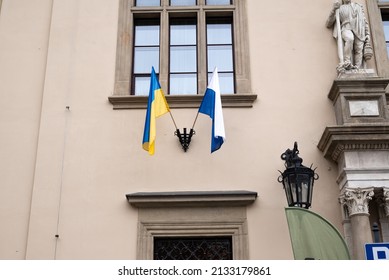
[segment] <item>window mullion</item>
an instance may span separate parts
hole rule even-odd
[[[204,11],[202,7],[201,7],[199,11],[198,18],[198,44],[197,48],[198,56],[198,94],[202,94],[204,93],[207,86],[207,64],[206,47],[207,49],[206,42],[206,16]]]
[[[160,74],[159,79],[162,89],[167,93],[168,85],[169,63],[169,15],[166,9],[165,8],[162,12],[161,17],[161,25],[160,48]],[[169,1],[167,0],[162,0],[165,1]]]
[[[168,90],[169,63],[169,14],[167,10],[170,0],[161,0],[161,6],[163,9],[161,15],[161,33],[160,42],[160,66],[159,81],[162,89],[164,90],[165,94],[167,94]]]

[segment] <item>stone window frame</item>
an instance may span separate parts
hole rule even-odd
[[[206,14],[212,12],[221,14],[226,13],[233,13],[233,36],[235,76],[235,94],[230,94],[222,95],[222,101],[223,107],[251,108],[258,96],[251,91],[251,79],[247,21],[246,0],[234,0],[232,5],[222,6],[215,6],[205,5],[205,0],[198,0],[198,6],[168,6],[169,0],[161,0],[161,6],[155,7],[134,7],[135,0],[120,0],[119,9],[118,38],[117,44],[114,92],[108,98],[114,109],[143,109],[147,107],[147,96],[139,96],[131,95],[131,74],[133,61],[133,44],[132,40],[134,31],[133,18],[134,14],[159,13],[161,20],[161,43],[160,68],[159,79],[162,89],[167,90],[168,68],[168,62],[167,55],[162,55],[168,53],[168,46],[167,42],[169,13],[174,12],[198,13],[198,24],[206,22],[204,18]],[[207,85],[206,52],[205,48],[198,47],[198,88],[199,94],[195,95],[166,95],[170,108],[198,108]],[[206,38],[205,32],[198,32],[198,46],[205,46]],[[198,25],[199,31],[206,27]]]
[[[233,256],[233,260],[245,260],[249,258],[248,245],[248,225],[246,211],[247,206],[253,203],[257,197],[257,193],[249,191],[226,191],[186,192],[165,192],[135,193],[126,195],[128,202],[134,207],[138,209],[138,226],[137,254],[136,256],[138,260],[152,260],[154,251],[154,237],[205,237],[228,236],[232,236]]]
[[[366,3],[370,26],[371,39],[374,49],[374,56],[375,62],[377,69],[377,74],[381,77],[389,78],[389,60],[387,51],[385,38],[382,19],[381,16],[381,11],[384,10],[389,13],[389,2],[380,2],[377,0],[367,0]]]

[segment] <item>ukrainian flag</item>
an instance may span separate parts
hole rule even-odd
[[[154,67],[152,67],[149,96],[148,101],[144,131],[143,140],[143,149],[149,152],[150,155],[153,155],[155,151],[156,127],[156,118],[161,116],[170,111],[169,107],[156,75],[155,72]]]

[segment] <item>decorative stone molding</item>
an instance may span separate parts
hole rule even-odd
[[[246,206],[254,202],[258,195],[256,192],[235,190],[237,191],[193,191],[171,192],[140,192],[126,195],[128,202],[135,207],[141,208],[170,207],[203,207],[211,205],[214,206]]]
[[[331,157],[332,160],[336,161],[338,160],[340,155],[345,151],[360,150],[389,150],[389,143],[355,143],[353,144],[341,144],[337,145],[332,154]]]
[[[251,204],[256,200],[257,196],[256,192],[236,190],[238,191],[191,191],[169,192],[140,192],[125,195],[128,201],[133,207],[138,208],[138,228],[137,259],[144,260],[149,260],[153,259],[153,251],[154,237],[165,237],[200,236],[204,237],[215,236],[231,236],[233,244],[233,259],[238,260],[244,260],[249,258],[248,235],[248,224],[246,211],[246,207]]]
[[[334,161],[337,162],[340,156],[344,151],[348,150],[389,150],[389,124],[382,123],[380,124],[359,124],[343,126],[327,126],[319,142],[318,147],[324,154],[325,157]]]
[[[369,211],[368,204],[374,195],[374,188],[362,189],[361,188],[353,189],[347,188],[344,192],[340,197],[340,202],[341,204],[345,204],[347,206],[350,217],[354,215],[359,215],[363,214],[365,215],[369,215]]]

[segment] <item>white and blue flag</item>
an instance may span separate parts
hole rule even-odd
[[[223,115],[222,111],[222,107],[220,89],[218,72],[216,67],[205,93],[201,104],[199,109],[199,113],[207,114],[212,120],[212,130],[211,149],[211,153],[215,152],[221,147],[225,140],[225,132]]]

